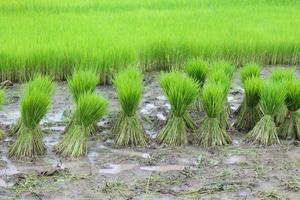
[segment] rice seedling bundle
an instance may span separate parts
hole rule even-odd
[[[56,152],[61,155],[65,157],[74,157],[74,158],[82,156],[87,153],[87,139],[89,135],[89,127],[98,120],[103,117],[107,110],[108,102],[102,97],[92,93],[85,93],[80,96],[77,100],[76,108],[73,117],[73,126],[69,127],[67,131],[64,135],[63,138],[56,147]]]
[[[221,113],[224,106],[224,98],[226,91],[225,86],[219,83],[210,82],[204,85],[202,97],[203,108],[206,113],[205,117],[201,124],[200,128],[195,132],[196,138],[196,144],[206,147],[216,146],[220,146],[225,145],[231,143],[231,139],[224,128],[222,128],[219,117]]]
[[[193,59],[188,62],[185,68],[186,72],[188,75],[188,76],[192,78],[198,83],[199,87],[199,95],[197,96],[196,105],[196,109],[200,112],[202,109],[201,102],[201,98],[202,88],[204,84],[207,77],[209,70],[208,65],[209,64],[204,61],[200,59]],[[192,126],[191,128],[193,128]]]
[[[73,97],[74,102],[77,103],[80,96],[87,93],[91,93],[95,92],[97,85],[99,82],[99,78],[97,74],[97,73],[92,70],[76,70],[78,71],[74,71],[73,75],[67,79],[69,89]],[[98,129],[96,124],[92,124],[89,128],[90,130],[90,134],[92,135],[96,133]],[[65,132],[71,127],[73,123],[73,119],[71,119],[65,130]]]
[[[228,62],[223,60],[219,61],[218,61],[212,64],[212,75],[209,76],[214,76],[216,77],[211,77],[216,81],[221,78],[222,81],[225,87],[226,93],[225,92],[224,102],[224,106],[220,115],[220,121],[223,128],[228,129],[230,126],[229,118],[230,116],[230,106],[228,101],[227,100],[227,95],[228,95],[231,84],[232,79],[236,69],[235,66]],[[220,73],[214,74],[215,72],[213,71],[218,71],[222,72],[227,76],[228,80],[219,76],[221,75]]]
[[[189,61],[186,66],[185,69],[188,75],[196,81],[198,81],[197,82],[201,88],[204,84],[207,77],[208,72],[209,70],[208,65],[209,64],[204,61],[200,59],[193,59]]]
[[[283,122],[279,128],[278,133],[281,138],[286,139],[295,139],[300,140],[300,116],[299,112],[300,106],[300,80],[298,79],[296,80],[291,80],[286,82],[285,85],[286,95],[285,100],[285,104],[288,110]]]
[[[169,73],[163,73],[160,78],[160,84],[171,106],[171,110],[168,118],[167,123],[160,132],[157,137],[158,142],[163,142],[167,144],[176,146],[183,145],[187,143],[187,127],[191,120],[187,112],[188,109],[193,102],[197,96],[199,90],[197,82],[178,71],[174,71]]]
[[[23,90],[23,96],[27,96],[30,95],[31,91],[35,90],[40,91],[40,92],[45,94],[51,98],[53,97],[55,89],[55,85],[52,79],[48,76],[44,76],[40,74],[36,74],[33,78],[26,83]],[[16,135],[21,127],[22,122],[22,118],[20,118],[15,125],[14,124],[10,130],[10,135]]]
[[[290,68],[278,67],[277,68],[273,70],[269,78],[272,81],[281,84],[285,85],[285,82],[290,81],[296,79],[296,73],[294,68]],[[278,111],[275,116],[275,122],[277,126],[280,126],[284,120],[288,110],[285,104],[282,104],[282,105]]]
[[[252,77],[247,79],[244,83],[245,96],[243,102],[243,106],[239,113],[237,117],[237,121],[235,122],[235,126],[239,129],[245,130],[248,131],[252,130],[252,129],[260,119],[262,115],[259,104],[260,98],[260,92],[263,85],[263,81],[259,78],[254,76]]]
[[[21,101],[21,124],[18,132],[16,141],[9,147],[9,156],[19,158],[34,158],[43,155],[45,151],[45,147],[42,138],[42,133],[41,129],[39,125],[40,122],[47,112],[49,108],[51,101],[51,96],[41,91],[40,88],[31,88],[31,91],[25,91]]]
[[[284,102],[285,98],[285,90],[282,84],[269,81],[262,87],[260,94],[260,104],[263,114],[263,116],[257,123],[254,127],[247,135],[248,140],[259,144],[266,145],[270,145],[276,143],[280,143],[278,137],[277,130],[274,119],[275,114],[277,113]]]
[[[256,78],[260,77],[261,70],[260,66],[254,63],[249,63],[251,64],[246,64],[245,66],[241,68],[240,73],[240,78],[243,85],[245,84],[245,81],[251,78],[256,77]]]
[[[243,67],[240,72],[240,77],[243,87],[245,85],[245,81],[249,79],[249,78],[256,77],[258,78],[260,75],[261,70],[260,66],[254,63],[250,63],[252,64],[248,64]],[[244,111],[243,110],[246,105],[245,104],[245,97],[243,101],[241,104],[235,112],[238,116],[241,112],[244,113]]]
[[[224,60],[220,60],[220,61],[213,62],[211,65],[211,72],[214,73],[216,71],[220,71],[224,72],[227,77],[231,80],[232,80],[234,73],[236,69],[235,66],[228,62]]]
[[[222,89],[223,87],[224,92],[222,93],[223,95],[223,107],[221,111],[219,116],[220,124],[222,128],[227,129],[230,127],[229,116],[230,118],[230,107],[227,98],[228,93],[230,88],[231,82],[231,80],[228,75],[226,75],[225,71],[219,68],[219,69],[212,71],[209,76],[207,82],[207,84],[212,83],[219,84],[223,86]]]
[[[73,75],[69,78],[67,79],[69,90],[70,90],[72,95],[75,102],[77,102],[79,98],[82,94],[94,92],[99,82],[99,78],[95,72],[91,70],[77,70],[79,71],[74,71]]]
[[[272,72],[270,75],[269,79],[274,82],[278,82],[278,83],[282,82],[296,79],[296,75],[295,68],[288,68],[280,67],[276,67]]]
[[[137,68],[131,67],[127,69],[118,73],[115,78],[113,82],[115,87],[117,91],[119,101],[121,106],[121,110],[118,115],[117,119],[112,131],[115,137],[116,144],[126,146],[143,146],[147,144],[147,137],[145,136],[145,132],[140,120],[139,114],[137,112],[141,100],[143,88],[143,77],[141,71]]]

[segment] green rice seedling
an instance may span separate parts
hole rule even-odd
[[[300,140],[300,116],[299,112],[300,106],[300,80],[298,79],[296,80],[291,80],[286,82],[285,85],[286,95],[285,100],[285,104],[288,110],[283,122],[279,128],[278,133],[281,138],[286,139],[295,139]]]
[[[263,83],[261,79],[257,77],[253,76],[253,77],[249,78],[244,82],[245,96],[243,103],[244,105],[240,112],[237,116],[237,120],[234,125],[239,129],[245,130],[248,131],[252,130],[252,129],[260,119],[261,119],[262,115],[259,105],[260,97],[260,92],[263,85]]]
[[[250,63],[252,64],[246,64],[242,69],[241,67],[240,74],[240,78],[243,85],[245,84],[245,81],[253,77],[257,77],[256,78],[260,77],[261,69],[259,65],[254,63]]]
[[[171,106],[171,111],[167,123],[157,136],[157,140],[160,142],[163,142],[167,144],[176,146],[183,145],[187,143],[187,124],[191,120],[188,115],[187,111],[189,107],[195,99],[198,93],[199,88],[197,83],[192,79],[186,76],[180,72],[175,71],[168,73],[162,74],[160,78],[160,84]]]
[[[194,79],[198,83],[200,88],[203,86],[207,77],[208,71],[209,73],[208,63],[200,59],[193,59],[188,62],[185,68],[186,72],[189,76],[190,77]]]
[[[274,69],[270,75],[269,79],[274,82],[282,82],[296,79],[296,75],[295,68],[290,68],[278,67]]]
[[[49,76],[45,76],[40,74],[36,74],[26,85],[24,93],[29,92],[34,89],[40,90],[40,91],[45,93],[52,97],[54,94],[55,90],[55,86],[51,77]]]
[[[77,70],[79,71],[74,71],[73,75],[67,79],[69,90],[70,90],[72,95],[75,102],[77,102],[79,98],[82,94],[93,92],[94,92],[96,88],[98,83],[99,83],[99,79],[98,74],[91,70]]]
[[[0,108],[2,106],[5,101],[5,94],[4,90],[0,89]],[[0,130],[0,139],[2,139],[4,134],[3,130],[1,128]]]
[[[223,71],[230,80],[233,78],[234,73],[236,69],[235,66],[228,62],[223,60],[219,61],[217,61],[213,63],[212,64],[212,68],[211,72],[214,73],[216,71]]]
[[[203,103],[203,107],[206,113],[205,117],[201,124],[200,128],[196,132],[196,144],[206,147],[216,146],[220,146],[225,145],[231,143],[231,139],[224,128],[222,128],[220,122],[219,117],[221,113],[224,106],[224,98],[226,90],[222,84],[218,83],[211,82],[204,85],[202,99]]]
[[[103,117],[107,110],[108,102],[102,97],[92,93],[85,93],[80,96],[77,100],[76,108],[73,117],[73,126],[69,127],[67,131],[64,135],[63,138],[56,147],[56,152],[62,156],[67,157],[79,157],[85,155],[87,152],[87,140],[89,133],[89,127],[96,121]]]
[[[48,94],[51,99],[53,97],[55,89],[55,85],[52,79],[48,76],[44,76],[40,74],[36,74],[33,78],[26,83],[24,89],[23,96],[29,95],[30,94],[32,90],[37,90],[41,92],[41,93],[45,93],[47,96]],[[15,125],[12,126],[10,130],[10,135],[16,135],[19,130],[21,127],[22,122],[22,118],[20,118]]]
[[[207,83],[216,83],[222,85],[224,90],[223,97],[223,107],[221,112],[220,113],[219,118],[221,127],[225,129],[228,129],[230,126],[229,117],[230,119],[230,107],[227,97],[230,87],[231,84],[230,79],[225,73],[223,70],[216,70],[211,72],[208,78]]]
[[[284,102],[285,98],[285,91],[283,85],[279,83],[275,83],[269,81],[262,87],[260,95],[260,104],[263,114],[263,116],[257,123],[254,127],[247,135],[248,140],[254,143],[258,143],[264,145],[270,145],[276,143],[280,143],[278,138],[277,129],[275,124],[274,117]]]
[[[118,98],[121,105],[121,110],[118,115],[116,122],[112,131],[115,137],[116,144],[126,146],[143,146],[147,144],[147,138],[143,127],[141,123],[139,115],[137,112],[141,100],[143,88],[143,77],[141,71],[137,68],[132,68],[132,67],[118,73],[115,78],[113,82],[118,94]]]
[[[45,147],[42,138],[42,133],[41,129],[39,125],[40,122],[47,112],[49,108],[51,101],[51,95],[41,92],[39,88],[32,88],[31,91],[26,92],[23,97],[21,101],[21,122],[22,120],[21,126],[18,132],[16,141],[10,146],[9,151],[9,156],[19,158],[35,158],[44,154],[45,152]]]
[[[271,81],[282,84],[285,84],[285,82],[290,81],[296,79],[296,75],[295,68],[291,68],[277,67],[277,68],[273,70],[269,78]],[[275,122],[277,126],[280,126],[284,120],[288,110],[285,104],[283,104],[275,115]]]
[[[209,70],[208,65],[209,64],[200,59],[193,59],[188,62],[185,69],[188,76],[194,79],[198,83],[199,87],[199,95],[197,96],[196,105],[196,109],[200,112],[202,109],[201,102],[201,98],[202,88],[204,84],[207,77]]]
[[[76,70],[78,71],[74,71],[73,75],[67,79],[69,89],[73,97],[74,102],[77,103],[78,100],[81,95],[87,93],[93,93],[96,89],[97,85],[99,82],[99,78],[97,74],[97,73],[92,70]],[[89,131],[91,135],[95,134],[97,132],[98,128],[95,121],[95,123],[93,124],[89,127],[90,131]],[[71,127],[73,123],[73,119],[71,119],[65,130],[65,132]]]
[[[261,72],[261,70],[260,66],[254,63],[250,63],[252,64],[248,64],[243,67],[240,72],[240,77],[243,87],[245,85],[245,81],[249,79],[250,78],[255,77],[259,77]],[[245,112],[242,110],[246,108],[243,107],[246,107],[245,102],[245,97],[243,101],[241,104],[235,112],[236,115],[238,115],[242,112]]]

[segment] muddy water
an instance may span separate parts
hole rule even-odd
[[[65,83],[59,83],[57,89],[51,109],[41,123],[44,133],[44,141],[47,147],[47,155],[33,162],[17,161],[8,159],[7,146],[16,139],[5,135],[1,148],[0,169],[0,199],[20,198],[27,199],[142,199],[149,196],[153,199],[194,199],[200,195],[205,199],[260,199],[272,195],[284,198],[297,197],[300,177],[300,146],[284,141],[282,146],[268,147],[266,148],[245,144],[243,133],[232,131],[233,145],[220,148],[207,149],[191,146],[173,148],[152,143],[147,148],[119,148],[114,143],[110,131],[114,117],[119,109],[116,94],[112,86],[102,86],[96,89],[98,93],[110,100],[110,114],[97,123],[102,130],[97,134],[89,138],[87,156],[74,160],[68,160],[57,156],[53,151],[54,147],[60,139],[66,124],[72,108],[72,100]],[[146,75],[144,95],[139,111],[147,134],[153,139],[165,122],[170,111],[170,107],[157,82],[158,73],[152,73]],[[19,106],[21,91],[21,86],[16,84],[7,91],[8,97],[8,103],[2,107],[0,118],[1,124],[7,131],[7,127],[16,122],[20,115]],[[238,109],[243,97],[243,91],[237,74],[234,79],[228,99],[232,110]],[[69,173],[50,176],[40,175],[63,170]],[[272,68],[265,68],[262,73],[265,78]],[[235,120],[233,115],[230,122]],[[82,198],[78,198],[79,193]],[[199,120],[196,116],[195,121]]]

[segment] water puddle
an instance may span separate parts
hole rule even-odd
[[[19,173],[19,171],[17,169],[12,163],[6,156],[2,156],[2,160],[6,162],[7,163],[5,168],[4,169],[0,169],[0,175],[13,175]]]
[[[112,150],[113,152],[118,154],[132,156],[141,157],[147,159],[145,158],[150,158],[150,154],[146,153],[138,152],[130,150],[124,149],[120,150]]]
[[[141,109],[140,113],[146,115],[152,113],[154,109],[155,111],[156,107],[154,104],[146,104],[144,108]]]
[[[2,179],[0,177],[0,187],[5,187],[3,188],[7,187],[7,186],[6,182]]]
[[[53,126],[49,128],[52,132],[57,132],[61,133],[65,130],[65,126]]]
[[[107,167],[109,168],[100,169],[99,172],[101,174],[117,174],[123,171],[126,171],[134,168],[138,166],[137,164],[121,164],[117,165],[115,164],[111,164]]]
[[[98,154],[97,152],[93,151],[92,151],[88,153],[87,157],[90,163],[94,164],[97,160]]]
[[[162,114],[164,113],[159,113],[156,115],[159,120],[164,121],[168,118],[164,115]]]
[[[59,134],[48,134],[44,136],[43,140],[45,144],[48,148],[53,147],[59,142]]]
[[[164,166],[148,166],[140,167],[141,170],[150,171],[166,172],[171,171],[180,171],[184,169],[185,167],[182,165],[166,165]]]
[[[156,99],[163,101],[167,101],[167,100],[166,96],[157,96]]]
[[[234,164],[245,163],[246,161],[246,157],[244,156],[240,156],[232,155],[234,156],[230,156],[225,162],[225,163],[230,165]]]

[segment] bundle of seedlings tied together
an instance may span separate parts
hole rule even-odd
[[[215,82],[224,85],[225,92],[224,95],[224,102],[223,107],[219,116],[220,123],[222,128],[226,129],[226,130],[230,128],[230,124],[229,120],[230,116],[230,112],[231,112],[229,103],[227,99],[227,98],[231,84],[235,70],[235,66],[225,61],[217,61],[219,62],[212,63],[212,68],[209,75],[208,76],[208,80],[211,82]]]
[[[299,79],[297,80],[292,80],[285,82],[286,97],[285,98],[285,104],[288,110],[284,119],[279,129],[278,133],[281,138],[286,139],[295,139],[300,140],[300,111],[299,113],[300,105],[300,81]]]
[[[263,81],[259,78],[255,77],[251,77],[244,82],[245,97],[240,108],[241,108],[239,112],[237,117],[237,121],[234,124],[236,128],[248,131],[252,130],[253,128],[256,124],[261,118],[263,114],[262,114],[259,103],[260,101],[260,92],[263,85]]]
[[[39,125],[40,122],[47,112],[50,106],[52,96],[54,92],[55,86],[53,82],[47,77],[43,77],[39,75],[28,83],[27,84],[24,89],[24,93],[21,100],[21,112],[20,127],[19,127],[16,135],[17,137],[16,141],[9,147],[9,156],[19,158],[33,158],[45,154],[45,147],[42,138],[43,134]],[[46,88],[42,87],[45,86]]]
[[[87,152],[87,139],[90,133],[90,126],[98,120],[105,114],[107,110],[108,102],[102,97],[93,93],[88,93],[83,94],[78,97],[75,111],[72,118],[73,121],[72,124],[65,133],[63,138],[60,142],[56,147],[56,152],[61,155],[67,157],[77,157],[85,155]]]
[[[250,64],[245,66],[241,69],[240,75],[241,81],[244,88],[245,92],[244,98],[242,103],[239,107],[236,112],[237,114],[237,120],[234,125],[236,128],[241,129],[248,131],[250,131],[260,119],[262,115],[259,105],[260,93],[261,88],[263,83],[261,79],[259,78],[261,69],[258,65],[254,64]]]
[[[73,98],[73,101],[77,104],[79,99],[81,95],[88,93],[92,93],[95,92],[99,79],[97,73],[91,70],[78,70],[73,73],[72,77],[71,77],[67,79],[68,83],[68,86]],[[89,126],[88,128],[88,132],[92,135],[98,130],[97,125],[94,123]],[[67,126],[67,127],[64,132],[67,132],[69,128],[73,125],[74,121],[73,117]]]
[[[189,115],[188,115],[187,111],[190,106],[194,101],[198,94],[199,90],[198,85],[196,81],[188,77],[184,74],[177,71],[173,71],[169,73],[163,73],[160,78],[160,84],[171,106],[171,110],[168,118],[167,123],[157,136],[157,140],[162,143],[162,142],[167,144],[176,146],[183,145],[187,143],[187,124],[191,120]]]
[[[52,80],[49,76],[45,76],[38,74],[36,75],[35,75],[33,79],[30,80],[26,85],[24,91],[25,91],[24,93],[25,95],[26,91],[34,90],[38,90],[45,94],[49,95],[50,98],[52,98],[54,94],[54,84]],[[22,118],[20,118],[15,125],[13,125],[10,131],[10,135],[12,135],[12,136],[17,134],[22,125]]]
[[[199,112],[203,111],[203,109],[201,101],[202,92],[204,83],[205,83],[209,70],[209,68],[208,63],[200,59],[193,59],[187,63],[185,70],[189,77],[193,78],[198,84],[199,90],[199,94],[197,95],[196,102],[196,108],[198,111]],[[193,127],[190,128],[192,128],[195,126],[192,123]]]
[[[240,79],[243,87],[245,87],[245,81],[253,77],[259,78],[260,77],[261,69],[259,65],[252,63],[250,64],[246,64],[240,71]],[[235,112],[238,116],[242,111],[246,103],[246,99],[245,97],[242,103]]]
[[[5,100],[5,94],[4,90],[0,89],[0,108],[2,106]],[[2,139],[4,134],[3,130],[0,128],[0,139]]]
[[[113,82],[116,88],[118,96],[119,101],[121,106],[121,110],[118,115],[116,122],[112,130],[116,143],[120,145],[127,146],[127,145],[134,146],[143,146],[147,144],[147,140],[144,129],[141,123],[140,118],[137,112],[141,100],[143,88],[143,77],[141,71],[137,68],[131,67],[117,74],[117,75]]]
[[[221,111],[218,116],[220,124],[220,126],[224,129],[228,129],[230,126],[229,118],[230,116],[230,108],[229,104],[227,100],[227,95],[228,95],[231,83],[230,79],[223,70],[219,69],[221,70],[212,70],[209,75],[207,81],[207,83],[215,83],[223,86],[224,91],[222,94],[223,99],[223,103]]]
[[[286,84],[284,83],[288,81],[295,80],[296,79],[296,75],[295,70],[294,68],[287,69],[282,67],[277,67],[279,68],[274,69],[270,76],[270,81],[284,85]],[[287,108],[285,104],[282,104],[279,110],[278,111],[275,115],[275,122],[277,126],[280,126],[283,122],[287,113]]]
[[[226,98],[227,90],[228,86],[224,85],[220,82],[212,82],[208,81],[204,86],[202,96],[202,100],[203,108],[206,114],[206,115],[201,124],[199,129],[195,132],[196,142],[197,144],[205,147],[218,146],[225,145],[231,143],[231,140],[225,129],[221,127],[220,119],[220,115],[224,106],[224,102]]]
[[[263,117],[259,120],[252,130],[248,133],[247,137],[250,141],[264,145],[269,145],[275,143],[279,143],[277,132],[277,128],[274,119],[275,115],[279,110],[284,103],[285,97],[285,91],[284,86],[280,83],[274,82],[268,79],[262,87],[260,94],[260,103],[261,109],[263,113]]]

